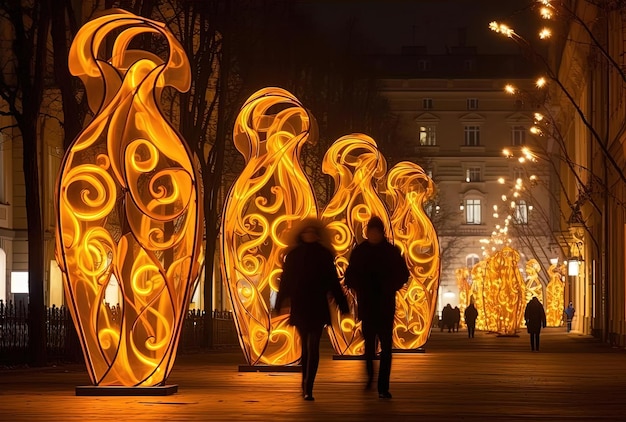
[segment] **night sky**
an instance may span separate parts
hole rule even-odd
[[[358,52],[381,54],[400,54],[402,46],[413,45],[427,46],[429,54],[445,54],[447,46],[459,46],[463,37],[467,46],[478,46],[477,53],[515,53],[511,40],[504,39],[488,29],[489,22],[493,20],[506,21],[521,33],[538,20],[528,9],[533,0],[388,0],[384,1],[340,0],[317,1],[309,0],[298,0],[299,7],[320,26],[321,31],[333,37],[344,37],[347,32],[348,22],[354,22],[355,28],[364,41],[356,42],[355,48]]]

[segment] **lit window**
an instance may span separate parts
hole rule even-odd
[[[475,125],[467,125],[464,130],[465,136],[465,146],[480,146],[480,127]]]
[[[467,99],[467,109],[470,110],[474,110],[478,109],[478,99],[476,98],[471,98]]]
[[[470,182],[480,182],[481,180],[481,168],[479,167],[471,167],[466,169],[466,177],[465,181],[469,183]]]
[[[432,98],[424,98],[423,101],[423,109],[427,109],[429,110],[433,108],[433,102]]]
[[[516,203],[515,210],[514,220],[516,224],[528,224],[528,207],[525,201],[524,200],[520,200]]]
[[[522,126],[513,126],[512,129],[512,145],[514,146],[518,146],[525,145],[526,127]]]
[[[432,146],[436,145],[436,127],[432,125],[419,125],[419,144],[422,146]]]
[[[466,224],[481,224],[481,199],[467,199],[465,202],[465,206]]]
[[[474,254],[470,255],[469,254],[466,258],[466,267],[471,268],[473,268],[480,260],[478,256]]]

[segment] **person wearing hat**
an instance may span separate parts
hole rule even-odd
[[[380,343],[380,359],[378,379],[378,388],[379,398],[387,399],[392,397],[389,391],[389,384],[392,354],[392,337],[395,309],[395,294],[408,280],[410,273],[400,250],[386,239],[383,221],[378,216],[373,216],[368,222],[365,235],[366,240],[355,247],[351,254],[345,274],[345,285],[356,293],[358,308],[358,317],[362,322],[362,329],[365,342],[365,355],[367,375],[366,389],[369,390],[373,381],[374,369],[373,363],[376,351],[376,338]]]

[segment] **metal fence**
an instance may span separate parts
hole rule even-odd
[[[195,310],[190,310],[185,317],[179,342],[178,353],[184,353],[198,351],[208,348],[204,330],[206,324],[209,320],[213,325],[213,348],[239,347],[239,343],[232,312],[226,311],[212,311],[212,318],[208,319],[205,311]],[[28,306],[23,302],[13,303],[0,301],[0,365],[12,365],[26,363],[28,358]],[[81,348],[69,310],[65,307],[46,307],[46,343],[48,360],[52,362],[57,361],[78,362],[84,360]],[[111,316],[114,321],[120,313],[120,308],[111,307]]]

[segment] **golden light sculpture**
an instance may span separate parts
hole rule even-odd
[[[539,262],[535,259],[529,259],[526,264],[526,276],[527,274],[525,290],[526,291],[525,298],[525,302],[528,303],[533,297],[537,297],[542,304],[544,303],[543,285],[539,278],[539,273],[541,269]]]
[[[547,270],[550,280],[546,288],[546,321],[548,326],[553,327],[560,327],[563,323],[564,301],[564,296],[565,284],[562,277],[565,275],[565,264],[551,264]]]
[[[455,270],[455,274],[457,286],[459,293],[459,307],[461,314],[461,319],[464,323],[464,312],[467,307],[470,303],[471,297],[471,292],[472,286],[469,284],[468,279],[470,272],[468,268],[464,267]]]
[[[391,226],[393,230],[394,242],[401,249],[410,272],[410,278],[406,285],[396,293],[396,310],[393,331],[393,348],[406,350],[419,348],[425,344],[429,335],[436,306],[440,275],[440,255],[438,238],[434,226],[424,210],[424,203],[435,195],[435,185],[419,165],[405,160],[395,165],[389,172],[387,179],[387,196],[389,200],[389,206],[393,211],[391,218]]]
[[[245,167],[227,195],[223,214],[221,235],[224,278],[232,303],[241,345],[249,365],[289,365],[297,362],[300,357],[299,338],[294,327],[288,325],[288,315],[270,317],[270,298],[278,289],[284,255],[288,244],[289,230],[293,224],[309,217],[318,216],[313,190],[299,162],[300,151],[311,135],[313,119],[298,100],[289,92],[279,88],[266,88],[256,92],[246,101],[235,122],[234,135],[235,146],[245,159]]]
[[[165,119],[159,109],[161,92],[167,85],[186,92],[190,86],[190,68],[183,49],[162,23],[139,17],[122,10],[112,10],[105,15],[88,22],[77,34],[70,49],[69,70],[83,81],[94,118],[68,149],[61,166],[56,188],[56,257],[62,272],[68,305],[79,334],[89,374],[95,386],[152,386],[163,385],[173,365],[183,320],[196,282],[201,258],[201,201],[199,197],[198,182],[191,155],[180,136]],[[147,51],[130,49],[131,40],[144,34],[150,34],[167,43],[168,50],[165,59]],[[119,285],[121,318],[113,319],[109,304],[104,303],[105,289],[114,278]],[[111,57],[100,57],[106,46],[111,46]]]
[[[393,236],[390,224],[389,215],[385,204],[379,195],[377,187],[383,179],[387,170],[386,160],[378,149],[375,141],[367,135],[356,133],[337,139],[325,154],[322,165],[322,171],[334,179],[334,194],[320,216],[329,229],[336,254],[336,264],[342,285],[345,271],[353,247],[364,240],[365,227],[371,216],[376,215],[382,219],[386,229],[386,233]],[[349,356],[364,354],[364,341],[361,331],[361,323],[356,321],[357,304],[356,299],[349,289],[345,289],[352,314],[343,317],[338,308],[331,312],[331,325],[327,328],[336,354]]]
[[[485,291],[484,287],[485,283],[485,278],[487,267],[487,260],[481,260],[472,267],[471,271],[472,283],[471,296],[474,300],[475,306],[478,311],[478,316],[476,322],[476,329],[481,330],[489,330],[490,320],[493,316],[491,310],[486,309],[487,303],[485,300]]]
[[[489,280],[488,287],[485,292],[486,307],[495,317],[495,328],[489,323],[489,329],[503,335],[514,335],[519,327],[525,307],[524,284],[518,265],[520,256],[518,252],[509,246],[505,246],[488,259],[488,266],[489,270],[487,278]]]

